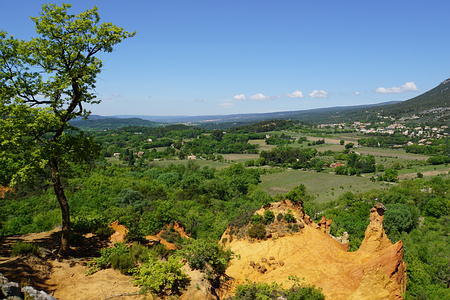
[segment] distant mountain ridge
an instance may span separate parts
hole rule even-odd
[[[151,127],[155,127],[160,125],[159,123],[139,118],[123,118],[111,117],[95,115],[90,115],[88,119],[83,119],[79,118],[74,120],[69,123],[74,126],[86,130],[100,130],[115,129],[123,127],[134,126]]]
[[[434,88],[406,101],[393,101],[374,104],[349,106],[340,106],[305,110],[259,113],[220,115],[186,116],[157,116],[135,115],[123,115],[107,116],[91,115],[88,120],[79,119],[72,121],[73,125],[81,128],[90,129],[111,129],[129,126],[145,126],[152,127],[160,125],[163,123],[186,123],[199,124],[244,123],[255,122],[274,119],[295,120],[312,123],[335,123],[353,121],[371,121],[379,119],[380,117],[390,117],[418,122],[428,122],[450,124],[450,78],[445,80]]]
[[[391,102],[386,102],[374,104],[330,107],[304,110],[261,113],[233,114],[225,115],[211,115],[189,116],[157,116],[135,115],[115,115],[110,117],[115,118],[138,118],[151,121],[165,123],[204,123],[213,122],[217,123],[230,122],[244,122],[259,121],[271,119],[293,119],[305,121],[309,121],[323,115],[327,115],[331,113],[336,112],[358,109],[363,109],[378,106],[398,103],[401,101],[389,101]]]

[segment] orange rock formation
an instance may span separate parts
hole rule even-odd
[[[110,237],[110,243],[112,244],[119,243],[123,243],[126,241],[126,237],[129,231],[127,227],[123,225],[119,224],[119,222],[117,221],[113,221],[109,226],[114,232]]]
[[[166,247],[166,249],[171,250],[175,250],[178,248],[175,244],[168,241],[161,236],[165,233],[164,232],[172,230],[179,234],[181,238],[189,238],[189,237],[184,230],[184,228],[177,222],[176,222],[172,224],[167,224],[164,229],[160,231],[157,235],[151,235],[145,236],[145,239],[149,241],[151,243],[160,243]]]
[[[15,191],[13,189],[8,187],[4,187],[0,185],[0,198],[3,199],[4,199],[7,193]]]
[[[177,249],[176,245],[168,241],[162,237],[166,231],[173,231],[177,233],[181,238],[189,238],[183,227],[177,222],[172,223],[174,224],[167,224],[164,229],[161,230],[158,234],[154,235],[148,235],[144,238],[151,244],[160,243],[164,245],[168,250],[175,250]],[[114,221],[108,226],[114,230],[114,232],[109,239],[111,244],[120,243],[124,243],[129,231],[127,227],[119,223],[118,221]]]
[[[256,213],[262,213],[264,209],[269,209],[275,213],[291,211],[300,223],[305,225],[299,232],[260,241],[235,236],[229,227],[222,237],[222,243],[233,251],[237,256],[231,262],[225,273],[233,279],[227,288],[220,291],[221,298],[225,298],[232,294],[235,286],[248,280],[256,282],[276,282],[286,287],[293,285],[288,276],[296,276],[303,279],[305,283],[311,284],[321,288],[326,298],[335,300],[346,299],[358,300],[401,299],[406,287],[406,267],[403,261],[403,245],[401,241],[392,244],[386,235],[382,225],[384,210],[383,205],[378,203],[371,211],[370,222],[365,233],[365,237],[359,249],[354,252],[347,252],[346,247],[328,234],[331,220],[323,220],[318,224],[325,224],[319,226],[311,221],[300,206],[287,201],[282,201],[271,205]]]

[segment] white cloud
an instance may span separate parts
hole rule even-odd
[[[328,97],[328,92],[324,90],[313,90],[310,94],[309,92],[309,96],[313,98],[324,98]]]
[[[218,105],[224,108],[229,108],[234,106],[236,104],[232,102],[225,102],[221,103]]]
[[[240,101],[246,100],[246,96],[243,94],[238,94],[232,97],[234,98],[232,99]]]
[[[406,83],[398,87],[392,87],[388,88],[380,87],[375,90],[378,93],[386,94],[399,93],[411,91],[418,91],[418,89],[415,83],[413,82],[406,82]]]
[[[303,91],[297,90],[296,90],[291,93],[286,95],[290,98],[303,98],[304,96],[302,92]]]
[[[251,96],[250,97],[251,100],[254,100],[261,101],[270,99],[270,97],[265,95],[261,93],[256,93],[258,94],[255,94]]]
[[[359,95],[362,94],[358,91],[355,91],[354,94],[355,95]]]

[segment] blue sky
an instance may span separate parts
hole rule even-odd
[[[113,53],[104,55],[104,69],[99,76],[96,90],[102,103],[92,108],[92,113],[106,115],[124,114],[147,115],[195,115],[266,112],[361,104],[408,99],[433,87],[450,76],[450,1],[422,0],[354,1],[318,0],[304,1],[258,0],[196,1],[178,0],[142,1],[104,0],[90,1],[74,0],[73,13],[98,5],[103,21],[112,22],[131,31],[137,31],[137,35],[119,45]],[[37,16],[44,1],[0,0],[0,28],[20,38],[31,38],[35,32],[29,16]]]

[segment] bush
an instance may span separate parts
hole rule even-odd
[[[300,228],[298,224],[289,224],[288,227],[290,231],[295,232],[299,232],[300,230]]]
[[[179,254],[186,260],[191,268],[205,272],[208,278],[214,287],[218,287],[220,277],[224,274],[229,262],[232,257],[232,252],[229,250],[225,250],[220,246],[219,246],[215,240],[208,240],[200,239],[196,240],[193,239],[185,241],[182,249],[177,252]]]
[[[16,243],[12,245],[11,255],[14,256],[38,255],[39,253],[39,248],[36,244],[23,242],[16,242]]]
[[[384,174],[379,176],[378,179],[378,180],[382,181],[393,182],[397,182],[398,180],[398,171],[392,168],[389,168],[385,170]]]
[[[90,233],[94,233],[98,231],[101,232],[106,232],[108,227],[108,223],[105,216],[103,216],[98,214],[94,214],[92,215],[82,216],[78,216],[74,218],[72,226],[74,232],[81,234]]]
[[[100,250],[101,257],[95,258],[89,263],[90,269],[88,270],[88,274],[92,274],[102,269],[111,268],[119,270],[122,274],[130,274],[137,265],[139,263],[145,262],[156,255],[146,247],[137,243],[133,243],[131,247],[127,247],[124,243],[117,243],[111,248],[104,248]]]
[[[265,239],[266,235],[266,233],[265,226],[262,224],[253,224],[248,230],[248,235],[252,238],[261,239]]]
[[[345,149],[350,149],[354,147],[354,143],[350,143],[352,142],[349,143],[345,145]]]
[[[133,259],[130,255],[129,251],[128,253],[116,254],[111,255],[109,259],[110,264],[112,268],[118,270],[123,274],[127,274],[131,273],[131,271],[135,266]]]
[[[298,300],[324,300],[325,298],[320,290],[312,286],[303,286],[297,283],[296,283],[289,289],[284,289],[276,283],[266,284],[268,283],[249,283],[244,284],[240,285],[236,288],[236,294],[230,299],[235,300],[273,300],[277,299]]]
[[[284,215],[284,220],[288,223],[296,223],[296,219],[292,213],[289,212]]]
[[[429,199],[427,203],[425,204],[424,209],[425,213],[429,216],[437,217],[438,218],[442,216],[448,215],[450,212],[450,200],[444,198],[438,197],[434,197],[430,199]]]
[[[269,224],[273,222],[275,218],[275,216],[273,212],[269,210],[266,210],[264,213],[264,222],[265,224]]]
[[[335,169],[335,173],[338,175],[347,175],[347,167],[345,166],[337,166]]]
[[[140,266],[136,271],[134,275],[135,283],[141,287],[143,291],[149,291],[161,296],[166,295],[176,295],[181,293],[181,291],[187,287],[190,281],[189,277],[181,270],[183,264],[173,257],[169,257],[168,261],[163,261],[155,259],[152,259]]]
[[[278,220],[276,221],[280,221],[279,222],[283,220],[284,216],[282,213],[279,213],[276,218]]]
[[[253,224],[260,224],[264,223],[264,217],[258,214],[256,214],[252,216],[250,222]]]
[[[409,206],[405,204],[396,203],[386,205],[387,211],[386,209],[384,220],[384,226],[387,233],[391,238],[396,237],[402,232],[409,232],[417,225],[418,212],[413,212]]]
[[[432,156],[427,160],[429,164],[435,165],[449,163],[450,161],[450,157],[447,155],[435,155],[437,156]]]

